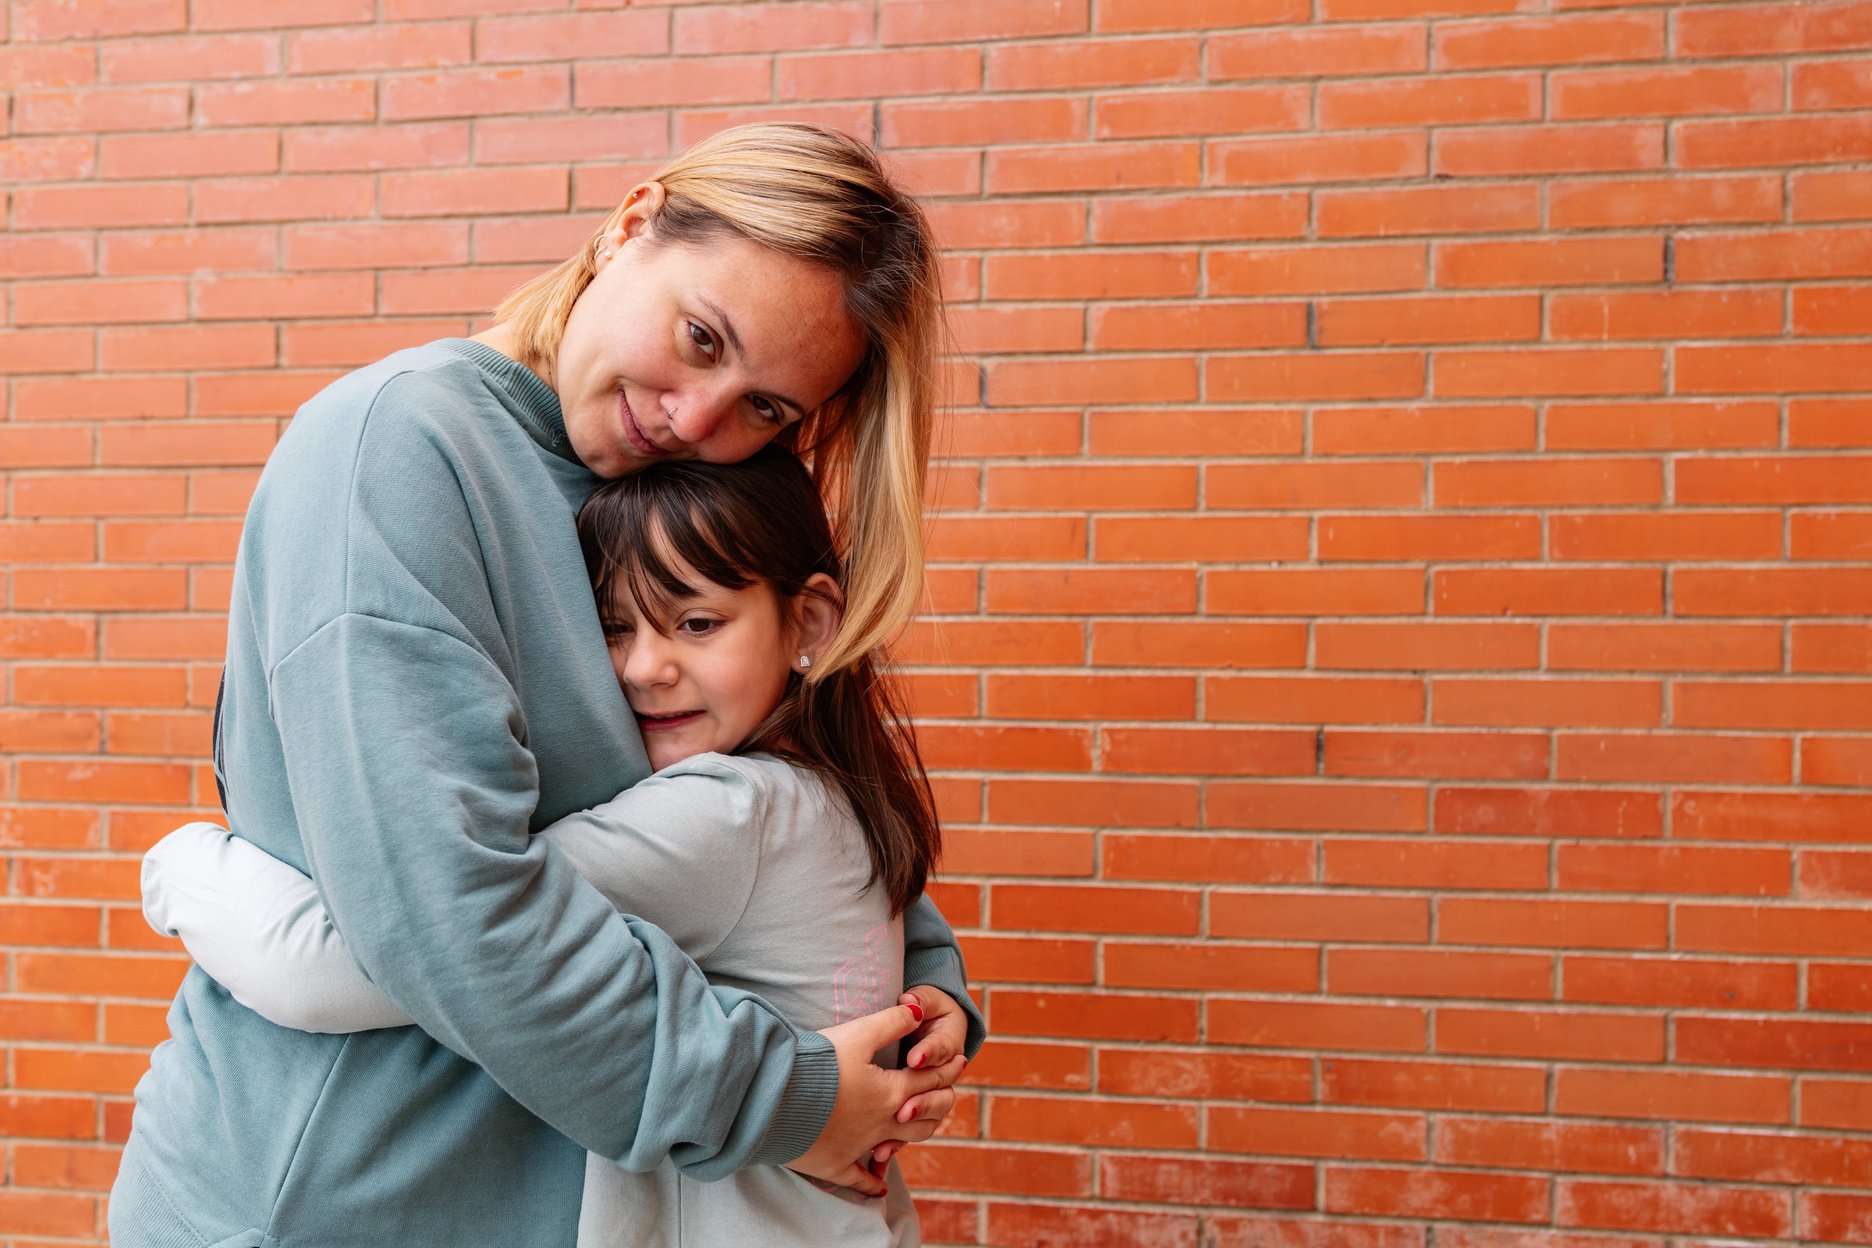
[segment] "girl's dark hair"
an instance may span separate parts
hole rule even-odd
[[[819,572],[842,584],[841,563],[819,492],[805,466],[787,450],[771,445],[741,463],[661,462],[608,482],[591,495],[577,516],[578,535],[602,616],[620,591],[628,594],[647,619],[664,620],[695,588],[677,569],[683,564],[707,581],[736,591],[759,582],[771,588],[785,612]],[[895,914],[916,901],[941,849],[932,793],[896,687],[870,653],[834,672],[790,675],[781,702],[738,751],[761,750],[814,772],[847,798],[866,836],[874,883],[881,883]]]

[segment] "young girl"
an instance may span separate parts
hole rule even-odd
[[[840,569],[819,492],[792,454],[771,446],[739,465],[666,462],[608,483],[583,506],[577,524],[616,671],[657,773],[603,805],[562,819],[540,832],[620,909],[661,925],[715,982],[758,992],[802,1028],[825,1027],[890,1005],[902,992],[902,910],[921,893],[940,841],[930,793],[907,722],[869,658],[817,680],[811,662],[832,644],[841,621]],[[411,1021],[356,968],[309,878],[212,824],[192,824],[163,839],[143,862],[145,913],[156,930],[180,937],[199,964],[241,1002],[275,1022],[305,1031],[346,1032],[405,1025]],[[781,1167],[749,1167],[717,1183],[696,1183],[667,1162],[651,1173],[630,1173],[595,1155],[589,1158],[579,1233],[580,1246],[907,1245],[919,1243],[914,1210],[893,1165],[883,1202],[832,1193]]]

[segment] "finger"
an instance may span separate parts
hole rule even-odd
[[[953,1048],[942,1035],[931,1035],[918,1042],[909,1052],[905,1060],[905,1065],[910,1069],[921,1069],[946,1063],[954,1054]]]
[[[893,1125],[892,1129],[900,1144],[912,1144],[924,1142],[932,1138],[938,1125],[935,1121],[921,1119]]]
[[[957,1056],[944,1063],[922,1069],[895,1072],[902,1082],[903,1099],[907,1101],[912,1097],[952,1086],[967,1066],[967,1059]]]
[[[873,1171],[881,1174],[882,1168],[888,1165],[892,1157],[904,1146],[904,1141],[892,1139],[883,1142],[874,1149],[871,1155]]]
[[[896,1117],[899,1123],[906,1123],[915,1120],[926,1120],[940,1124],[954,1108],[956,1095],[953,1089],[939,1089],[932,1092],[911,1098],[900,1108]]]
[[[868,1197],[882,1197],[888,1190],[886,1184],[864,1166],[854,1162],[843,1170],[829,1177],[827,1181],[835,1186],[848,1188]]]
[[[857,1019],[846,1025],[862,1032],[865,1037],[865,1049],[874,1052],[907,1036],[919,1026],[921,1009],[905,1004],[898,1004]]]

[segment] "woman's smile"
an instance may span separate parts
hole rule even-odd
[[[618,392],[620,421],[625,439],[639,455],[652,460],[673,453],[651,440],[638,422],[624,391],[620,388]]]

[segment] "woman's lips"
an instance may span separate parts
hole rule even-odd
[[[699,719],[703,713],[700,709],[664,715],[652,715],[636,711],[635,716],[641,731],[650,732],[669,730],[687,725]]]
[[[619,394],[620,419],[625,439],[638,454],[647,458],[656,458],[669,454],[666,450],[651,441],[638,424],[625,394],[620,389]]]

